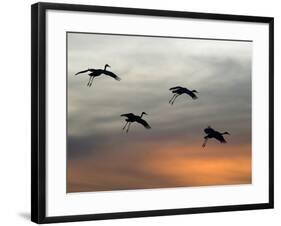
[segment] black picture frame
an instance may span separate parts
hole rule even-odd
[[[31,96],[31,100],[32,104],[31,109],[31,173],[31,221],[38,223],[71,222],[77,221],[96,220],[124,218],[172,215],[201,213],[259,209],[266,209],[274,207],[274,144],[274,61],[274,18],[268,17],[216,14],[175,11],[144,9],[111,7],[67,4],[47,3],[37,3],[32,5],[31,10],[31,85],[32,89]],[[120,14],[149,16],[187,18],[248,22],[265,23],[269,25],[269,117],[269,182],[268,186],[269,190],[269,202],[265,203],[238,205],[217,206],[196,208],[164,209],[147,211],[125,212],[64,216],[47,217],[46,214],[46,62],[46,10],[56,10],[84,12],[96,12]]]

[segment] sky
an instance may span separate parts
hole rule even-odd
[[[68,126],[67,161],[67,192],[80,192],[162,188],[200,186],[213,186],[251,183],[251,92],[252,42],[198,39],[96,34],[76,33],[67,33]],[[95,78],[91,87],[86,86],[89,79],[87,73],[74,76],[77,72],[90,68],[103,69],[105,64],[110,64],[110,70],[120,77],[121,82],[105,75]],[[125,121],[121,114],[130,113],[140,115],[143,111],[149,114],[142,117],[151,125],[150,131],[137,123],[132,124],[128,133],[122,131]],[[204,130],[208,125],[221,132],[227,131],[231,134],[225,137],[228,143],[222,144],[213,139],[209,140],[207,146],[202,149]],[[174,86],[182,86],[199,92],[198,99],[194,100],[185,94],[178,97],[172,107],[168,102],[173,95],[169,89]]]

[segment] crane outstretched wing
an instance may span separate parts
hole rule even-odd
[[[215,138],[222,143],[227,143],[223,136],[224,135],[219,134],[221,133],[216,132]]]
[[[182,89],[184,87],[178,86],[174,87],[172,87],[168,90],[173,90]]]
[[[82,74],[80,73],[85,73],[91,71],[88,69],[86,70],[84,70],[76,73],[75,75]]]
[[[77,74],[74,75],[82,74],[80,73],[93,72],[97,70],[95,69],[87,68],[89,69],[85,70],[75,73]]]
[[[117,75],[110,71],[105,71],[107,70],[103,71],[103,73],[113,78],[118,81],[122,80],[121,79],[121,78],[117,76]]]
[[[217,132],[215,130],[210,127],[209,127],[205,129],[204,128],[204,132],[207,134],[211,134]]]
[[[192,92],[188,92],[188,96],[189,94],[191,98],[194,99],[198,99],[198,97]]]
[[[127,114],[122,114],[119,116],[124,117],[128,117],[128,118],[136,116],[132,113],[125,113]]]
[[[149,124],[144,120],[142,118],[138,118],[136,121],[141,124],[147,129],[150,129],[151,128]]]

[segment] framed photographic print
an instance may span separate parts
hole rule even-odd
[[[169,215],[273,208],[273,18],[144,9],[46,3],[32,4],[32,192],[32,222],[44,223]]]

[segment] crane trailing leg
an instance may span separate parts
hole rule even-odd
[[[171,103],[173,105],[176,99],[179,95],[180,94],[177,94],[174,99]]]
[[[123,128],[121,129],[124,130],[129,122],[126,122]]]
[[[175,100],[179,95],[178,94],[174,94],[172,98],[170,99],[169,103],[173,104]]]
[[[88,88],[90,85],[91,77],[89,77],[89,80],[87,84]]]
[[[202,147],[204,148],[206,146],[208,139],[209,138],[205,137],[204,140]]]
[[[131,123],[129,123],[127,128],[126,133],[128,133]]]
[[[87,85],[87,86],[91,87],[94,79],[94,78],[95,77],[90,75],[89,81]]]

